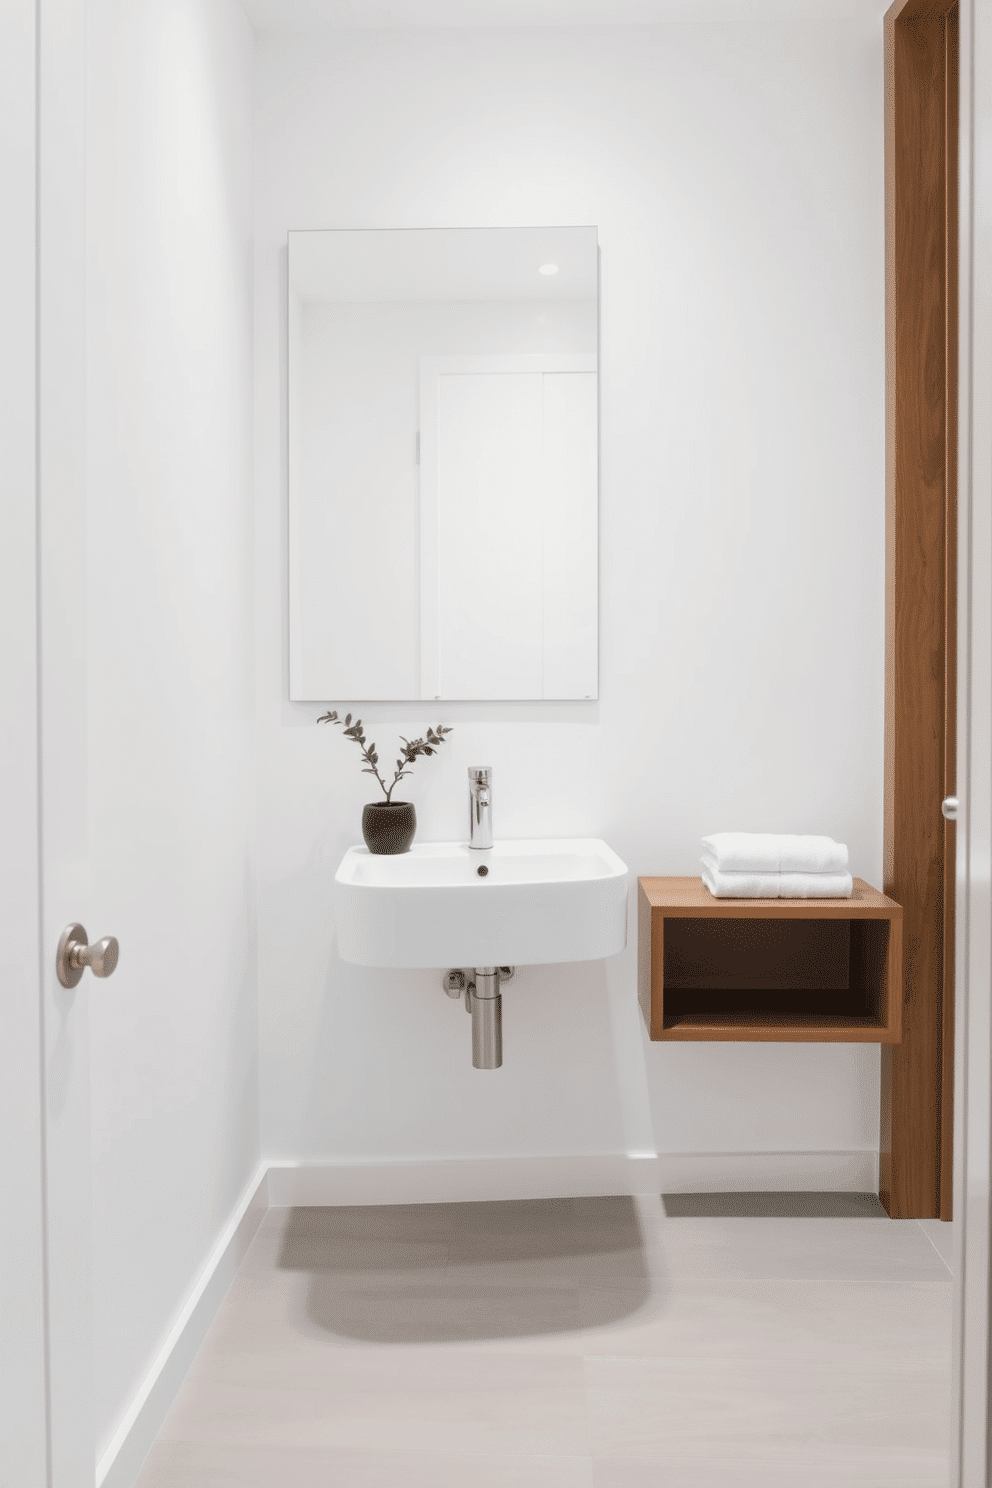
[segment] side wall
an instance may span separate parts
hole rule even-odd
[[[91,935],[117,934],[122,958],[113,979],[91,985],[96,1443],[100,1459],[229,1220],[258,1162],[257,1019],[254,948],[251,560],[251,32],[235,0],[92,0],[89,6],[88,231],[89,236],[88,487],[89,588]]]
[[[288,228],[586,223],[598,226],[602,253],[601,475],[601,693],[598,705],[449,705],[438,718],[398,705],[362,707],[367,733],[381,744],[442,720],[456,729],[440,758],[420,763],[410,785],[424,840],[465,835],[467,764],[493,764],[498,835],[603,835],[637,874],[695,872],[701,834],[725,828],[827,832],[850,844],[854,872],[880,884],[882,821],[883,598],[883,205],[881,28],[869,22],[495,31],[376,32],[259,40],[256,122],[256,582],[259,785],[259,956],[263,1151],[273,1159],[344,1163],[655,1151],[672,1154],[877,1151],[878,1050],[844,1046],[649,1046],[636,1009],[634,920],[627,953],[609,963],[521,970],[504,1000],[505,1067],[497,1074],[472,1071],[467,1020],[433,973],[374,973],[339,963],[331,893],[338,859],[358,834],[366,781],[346,740],[314,725],[320,707],[287,703],[285,245]]]

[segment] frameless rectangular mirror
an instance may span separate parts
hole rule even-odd
[[[290,698],[303,701],[592,699],[598,693],[598,252],[596,228],[299,231],[288,234],[288,285]]]

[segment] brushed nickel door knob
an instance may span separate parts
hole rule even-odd
[[[949,821],[956,821],[958,816],[958,800],[957,796],[948,796],[943,800],[941,808],[943,817]]]
[[[105,978],[111,975],[117,967],[119,956],[119,944],[115,937],[104,937],[89,946],[86,929],[76,922],[66,927],[60,938],[57,951],[56,968],[59,981],[64,987],[72,988],[79,984],[84,968],[89,966],[95,976]]]

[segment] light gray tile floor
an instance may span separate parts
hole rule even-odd
[[[137,1488],[463,1488],[895,1488],[947,1488],[951,1304],[951,1275],[918,1224],[877,1218],[871,1205],[841,1205],[842,1219],[763,1196],[751,1215],[708,1199],[673,1216],[658,1197],[269,1211],[143,1470]]]

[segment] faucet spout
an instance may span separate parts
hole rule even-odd
[[[469,848],[479,850],[491,849],[493,845],[491,796],[492,770],[488,765],[483,767],[469,767],[469,791],[470,821]]]

